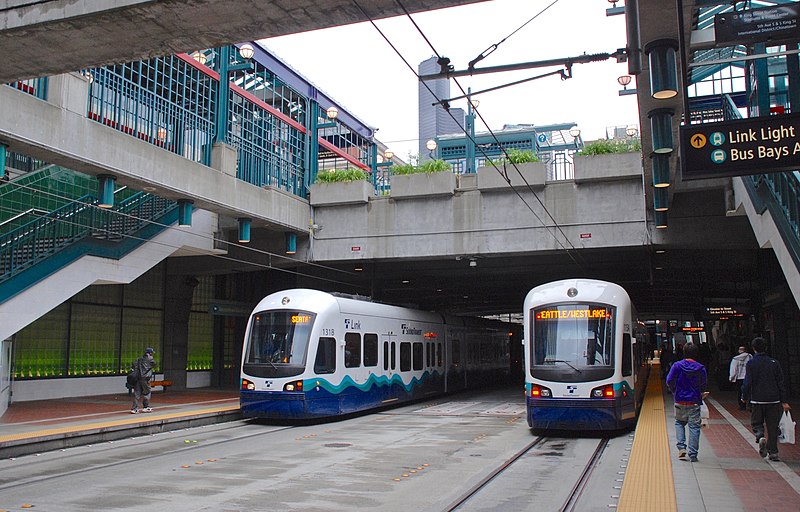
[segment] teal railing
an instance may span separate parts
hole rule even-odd
[[[61,207],[14,230],[0,236],[0,284],[77,242],[89,237],[112,240],[124,238],[149,224],[152,220],[160,217],[177,207],[176,203],[165,199],[141,192],[120,203],[118,208],[111,210],[103,210],[97,207],[97,199],[91,195],[87,195],[71,203]]]

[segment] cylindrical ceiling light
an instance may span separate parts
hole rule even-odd
[[[652,175],[653,186],[657,188],[661,188],[670,186],[670,159],[668,154],[655,154],[651,156],[652,162]]]
[[[668,188],[661,187],[663,188],[654,188],[654,211],[659,212],[667,211],[669,208],[669,195]]]
[[[655,223],[655,227],[658,229],[663,229],[668,227],[668,215],[667,211],[654,211]]]
[[[183,200],[178,200],[178,225],[186,227],[191,226],[192,222],[193,204],[191,200]]]
[[[102,208],[112,208],[114,205],[115,177],[110,175],[97,175],[98,183],[98,195],[99,201],[98,206]]]
[[[654,153],[659,154],[671,153],[673,150],[672,118],[674,114],[674,110],[667,108],[660,108],[648,112],[651,123],[652,149]]]
[[[239,224],[238,229],[238,241],[241,243],[250,243],[251,221],[253,221],[249,218],[239,218],[238,221]]]
[[[645,53],[649,56],[650,78],[651,94],[654,99],[668,99],[678,95],[678,87],[677,64],[676,58],[678,46],[677,40],[669,39],[659,39],[645,45]]]

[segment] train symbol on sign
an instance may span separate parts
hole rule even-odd
[[[725,135],[721,132],[715,132],[711,134],[710,139],[710,143],[715,146],[720,146],[725,143]]]

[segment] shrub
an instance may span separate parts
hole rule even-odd
[[[446,171],[451,171],[451,165],[443,160],[428,160],[417,166],[411,164],[393,165],[390,172],[394,175],[404,175],[420,173],[430,173]]]
[[[521,150],[512,148],[507,150],[508,158],[503,157],[492,161],[495,165],[504,165],[505,163],[520,164],[535,162],[540,161],[539,157],[531,150]]]
[[[366,172],[360,169],[354,168],[346,168],[348,169],[341,170],[333,169],[320,171],[317,176],[315,183],[347,182],[352,181],[367,180],[368,176]]]
[[[628,140],[599,140],[586,144],[583,149],[577,152],[576,155],[590,156],[594,155],[620,153],[641,152],[641,142],[639,138]]]

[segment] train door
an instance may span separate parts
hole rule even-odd
[[[396,341],[398,336],[390,334],[382,334],[381,337],[380,347],[380,352],[382,360],[380,364],[383,369],[383,373],[390,382],[397,370],[397,343]],[[392,385],[390,388],[385,399],[394,398],[396,394]]]

